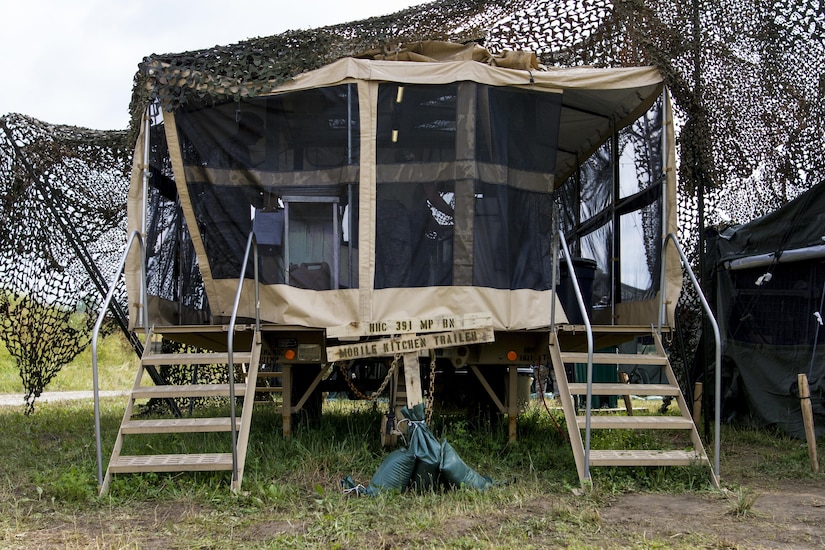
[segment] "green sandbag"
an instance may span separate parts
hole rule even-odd
[[[424,404],[420,403],[411,408],[403,407],[401,412],[410,421],[408,432],[410,438],[409,449],[416,457],[415,469],[412,475],[411,484],[412,489],[418,492],[431,490],[438,482],[441,458],[441,445],[425,424],[425,411]]]
[[[471,487],[477,489],[483,490],[493,485],[492,479],[481,475],[471,468],[461,459],[452,446],[444,439],[441,444],[441,461],[440,465],[441,473],[441,478],[450,485],[461,487]]]
[[[425,421],[425,407],[423,403],[418,403],[411,408],[404,406],[400,409],[403,416],[412,422],[421,422]]]
[[[415,466],[412,476],[411,485],[412,489],[418,492],[432,490],[436,485],[438,480],[441,460],[441,445],[430,431],[422,423],[414,425],[408,450],[413,453],[416,458]]]
[[[415,467],[416,459],[415,455],[407,449],[400,448],[388,454],[373,476],[365,493],[374,496],[383,491],[391,490],[392,491],[402,492],[406,490],[408,486]]]

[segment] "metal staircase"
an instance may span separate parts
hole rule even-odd
[[[252,333],[250,351],[207,353],[158,353],[150,345],[145,348],[100,491],[101,495],[107,492],[112,474],[120,473],[199,471],[233,471],[232,490],[239,491],[242,480],[257,381],[257,374],[261,351],[261,335],[259,329]],[[202,433],[227,431],[232,437],[227,436],[223,452],[171,454],[122,454],[125,436],[154,434]],[[134,418],[136,402],[143,399],[162,398],[200,398],[223,397],[229,399],[230,412],[229,416],[205,417],[138,419]],[[148,368],[171,369],[196,365],[210,365],[225,364],[230,374],[228,383],[216,384],[160,385],[142,385],[143,376]],[[237,396],[243,402],[240,417],[235,414],[234,400]],[[235,371],[246,373],[244,382],[235,384]]]
[[[282,409],[282,398],[275,398],[283,395],[283,381],[285,374],[283,370],[273,370],[271,366],[275,364],[274,358],[271,353],[264,351],[261,356],[260,363],[257,370],[257,380],[255,388],[255,403],[260,403],[275,404],[275,409],[276,413],[281,413]],[[251,374],[247,365],[243,365],[242,374],[246,382]]]
[[[580,481],[590,480],[590,466],[685,466],[696,463],[706,464],[711,471],[712,482],[718,488],[718,481],[712,469],[687,404],[682,394],[659,335],[653,328],[605,326],[592,326],[592,337],[598,342],[597,349],[634,338],[643,332],[655,342],[656,354],[592,353],[592,364],[612,365],[656,365],[662,368],[667,380],[667,384],[631,384],[591,382],[589,392],[587,382],[570,383],[565,365],[588,364],[588,351],[582,351],[582,326],[575,326],[559,327],[551,334],[550,353],[560,399],[564,413]],[[590,430],[674,430],[686,433],[689,437],[689,448],[673,449],[590,449]],[[676,401],[680,415],[648,414],[632,415],[632,409],[605,412],[591,406],[590,397],[605,395],[669,396]],[[585,396],[585,407],[577,407],[578,396]]]

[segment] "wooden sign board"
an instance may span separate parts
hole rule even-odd
[[[385,336],[415,333],[419,334],[490,327],[492,323],[491,313],[473,313],[461,315],[441,315],[437,316],[361,322],[354,322],[344,325],[327,328],[326,333],[328,338],[339,338],[373,336]]]
[[[447,332],[416,335],[412,334],[405,334],[379,340],[360,342],[351,344],[327,347],[327,361],[340,361],[358,359],[368,357],[393,356],[397,353],[402,354],[412,353],[416,354],[427,351],[425,350],[490,342],[494,341],[494,332],[491,326]]]

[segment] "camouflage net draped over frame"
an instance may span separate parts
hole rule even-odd
[[[19,179],[15,179],[3,144],[2,190],[8,204],[33,195],[28,178],[35,177],[61,187],[82,186],[83,178],[48,178],[64,161],[61,144],[89,143],[85,156],[99,155],[95,167],[104,172],[106,163],[122,171],[117,192],[89,197],[89,204],[78,204],[75,216],[85,243],[104,244],[101,232],[122,224],[122,203],[115,217],[100,216],[98,226],[81,220],[101,197],[120,198],[125,194],[126,171],[116,158],[133,145],[142,113],[153,100],[169,110],[194,98],[244,98],[263,93],[294,76],[345,56],[376,49],[392,52],[402,43],[421,40],[479,41],[495,55],[505,50],[532,49],[545,66],[613,66],[653,64],[663,72],[672,93],[678,124],[680,237],[690,257],[695,261],[700,209],[696,190],[703,188],[704,224],[718,223],[724,213],[740,224],[773,209],[822,180],[825,169],[825,11],[822,0],[569,0],[561,1],[447,0],[418,6],[389,15],[315,29],[294,31],[186,53],[147,56],[135,76],[131,105],[132,123],[124,144],[122,133],[64,132],[42,134],[48,145],[26,157],[37,160],[33,175],[16,168]],[[4,207],[4,225],[19,225],[20,231],[29,231],[38,216]],[[50,238],[42,242],[27,233],[24,240],[49,250],[62,240],[54,223],[43,226]],[[696,310],[697,299],[687,292],[683,299],[687,308]],[[122,231],[108,240],[110,251],[122,243]],[[16,117],[17,124],[43,128],[37,121]],[[48,266],[72,266],[72,261],[58,254],[63,260]],[[2,283],[10,286],[5,266]],[[95,256],[105,265],[106,253]]]
[[[35,400],[58,371],[88,345],[102,297],[90,282],[90,275],[84,263],[92,262],[108,281],[124,246],[127,155],[124,146],[125,132],[99,132],[80,128],[49,125],[21,115],[9,115],[0,119],[0,194],[2,198],[0,251],[0,337],[11,355],[16,359],[25,392],[26,413],[32,412]]]
[[[295,31],[192,52],[145,57],[136,76],[131,107],[134,124],[147,104],[154,98],[169,110],[194,97],[231,97],[239,100],[262,93],[294,76],[348,55],[376,49],[392,52],[401,43],[423,40],[479,41],[495,55],[505,50],[527,49],[536,52],[541,63],[549,67],[590,65],[604,67],[651,64],[662,70],[672,93],[680,129],[680,225],[684,242],[694,242],[697,228],[696,188],[700,181],[708,191],[705,198],[709,224],[717,222],[722,211],[741,224],[778,207],[821,180],[825,161],[825,8],[821,0],[722,0],[714,3],[695,0],[642,0],[494,1],[449,0],[421,5],[390,15],[316,29]]]

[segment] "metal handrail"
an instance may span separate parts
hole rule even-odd
[[[721,340],[720,329],[687,258],[678,241],[677,236],[673,233],[668,233],[663,240],[660,284],[662,288],[659,294],[659,318],[658,333],[661,337],[663,320],[665,316],[664,290],[666,270],[666,247],[669,241],[673,243],[680,257],[682,265],[687,273],[694,288],[697,292],[702,306],[711,324],[714,333],[715,343],[715,383],[714,454],[714,472],[717,482],[720,478],[720,452],[721,442],[720,437],[721,415]]]
[[[144,333],[147,340],[149,328],[148,321],[146,271],[145,264],[145,247],[142,236],[138,230],[134,230],[130,235],[118,266],[113,283],[110,286],[93,329],[91,343],[94,401],[94,413],[98,483],[101,488],[103,484],[102,455],[100,417],[98,368],[97,353],[97,343],[101,326],[113,297],[117,283],[123,273],[128,256],[135,241],[140,244],[140,301],[139,306],[142,310]]]
[[[584,479],[591,480],[589,466],[590,458],[591,425],[592,403],[592,385],[594,342],[593,332],[588,313],[574,268],[569,250],[562,229],[559,229],[558,238],[561,244],[561,249],[571,278],[578,307],[584,322],[587,341],[587,367],[586,400],[585,435],[584,450]]]
[[[230,405],[230,425],[232,449],[233,472],[232,481],[237,483],[238,477],[238,460],[236,444],[237,438],[237,431],[235,419],[234,356],[234,336],[236,321],[250,253],[250,249],[253,254],[253,264],[256,317],[256,338],[261,328],[260,314],[259,281],[258,254],[257,243],[253,230],[249,235],[243,260],[229,325],[227,338],[229,395]]]

